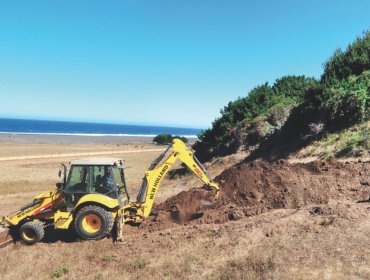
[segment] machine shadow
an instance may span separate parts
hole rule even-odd
[[[44,243],[54,243],[58,242],[69,243],[79,242],[81,240],[80,239],[75,231],[71,229],[69,230],[59,230],[50,228],[45,230],[45,234],[44,238],[39,242]]]

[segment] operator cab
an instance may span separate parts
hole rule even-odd
[[[70,162],[70,168],[68,176],[65,183],[64,190],[67,208],[72,209],[81,197],[87,194],[102,194],[111,198],[127,202],[129,199],[127,192],[124,174],[124,167],[121,160],[109,158],[87,158],[89,159],[77,160]]]

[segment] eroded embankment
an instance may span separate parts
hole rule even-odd
[[[161,204],[157,205],[154,209],[157,215],[146,220],[140,227],[150,230],[161,229],[176,226],[176,224],[223,223],[231,220],[235,220],[248,216],[257,215],[273,209],[287,208],[293,209],[312,204],[326,204],[331,200],[349,200],[354,201],[368,199],[370,192],[370,162],[345,163],[329,160],[330,161],[292,164],[285,161],[280,161],[273,163],[258,161],[238,164],[226,170],[214,179],[221,185],[221,190],[217,201],[211,193],[200,189],[193,189],[179,193]]]

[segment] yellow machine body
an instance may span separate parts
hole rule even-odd
[[[132,202],[128,201],[128,195],[119,195],[119,199],[102,194],[96,193],[88,193],[79,198],[71,210],[62,206],[66,204],[66,192],[60,187],[54,190],[40,194],[34,198],[33,202],[23,207],[19,210],[6,216],[1,219],[0,224],[5,228],[14,228],[30,221],[40,221],[43,223],[51,224],[56,229],[69,229],[76,219],[80,218],[75,216],[82,209],[92,210],[81,218],[81,226],[87,235],[94,233],[104,221],[102,217],[109,221],[113,220],[116,224],[118,239],[122,239],[122,228],[125,223],[139,223],[149,216],[156,198],[161,182],[164,177],[176,161],[179,160],[185,164],[193,173],[201,179],[208,188],[214,191],[216,195],[219,190],[218,184],[211,181],[208,177],[204,168],[194,156],[192,149],[179,139],[174,139],[172,143],[163,154],[156,159],[145,173],[141,189],[136,201]],[[103,210],[97,212],[95,206]],[[109,216],[104,216],[104,213],[109,213]],[[0,238],[0,247],[1,245],[1,236]]]

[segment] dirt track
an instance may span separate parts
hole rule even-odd
[[[163,151],[163,149],[145,149],[141,150],[111,151],[94,152],[90,152],[68,153],[57,154],[41,155],[34,155],[20,156],[4,157],[0,157],[0,161],[22,160],[31,159],[39,159],[60,158],[69,157],[90,156],[96,156],[105,155],[120,154],[135,153],[156,152]]]

